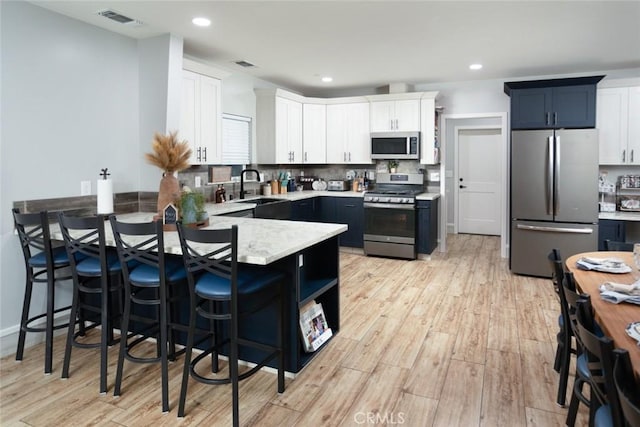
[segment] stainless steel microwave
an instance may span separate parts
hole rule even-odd
[[[420,132],[371,132],[371,159],[419,159],[420,155]]]

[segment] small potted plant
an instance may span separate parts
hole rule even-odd
[[[396,173],[399,162],[396,160],[389,160],[388,163],[388,168],[390,173]]]
[[[208,225],[208,215],[204,208],[205,201],[203,193],[188,191],[183,191],[180,200],[180,207],[179,205],[181,219],[184,225],[198,227]]]

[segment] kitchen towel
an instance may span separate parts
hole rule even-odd
[[[621,302],[627,302],[636,304],[640,304],[640,281],[632,284],[622,284],[611,282],[606,282],[600,286],[600,294],[602,299],[609,302],[617,304]]]
[[[585,258],[577,259],[576,263],[577,267],[583,270],[592,270],[610,273],[628,273],[633,270],[622,261],[616,258]]]
[[[114,212],[113,207],[113,187],[112,180],[108,179],[101,179],[97,181],[97,214],[110,214]]]

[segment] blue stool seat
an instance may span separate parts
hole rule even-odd
[[[238,274],[238,290],[239,294],[251,294],[261,291],[269,285],[283,278],[283,274],[276,271],[267,270],[239,269]],[[195,285],[195,290],[197,294],[204,298],[219,299],[230,299],[231,289],[230,281],[222,277],[209,273],[204,273],[197,281]]]
[[[157,267],[145,264],[141,264],[130,271],[129,276],[129,280],[137,286],[157,286],[160,282],[159,271]],[[173,282],[186,279],[187,274],[182,261],[183,260],[167,259],[165,265],[166,274],[168,281]]]
[[[76,264],[77,273],[83,276],[101,276],[101,271],[100,260],[97,258],[91,257],[87,257]],[[116,272],[122,270],[116,251],[108,251],[106,261],[109,272]]]
[[[69,259],[65,247],[59,247],[52,249],[53,260],[54,266],[58,267],[69,264]],[[46,256],[45,252],[41,252],[29,258],[29,266],[39,268],[46,268]]]
[[[582,377],[583,378],[588,378],[591,376],[586,356],[584,353],[579,356],[578,357],[576,361],[577,363],[577,370]]]
[[[594,421],[594,427],[612,427],[614,426],[612,417],[611,408],[609,405],[603,405],[597,409],[595,414]]]

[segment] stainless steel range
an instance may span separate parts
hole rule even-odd
[[[364,196],[364,251],[366,255],[373,255],[409,259],[416,259],[417,251],[417,245],[415,196],[424,191],[423,174],[399,174],[377,173],[376,190],[366,192]]]

